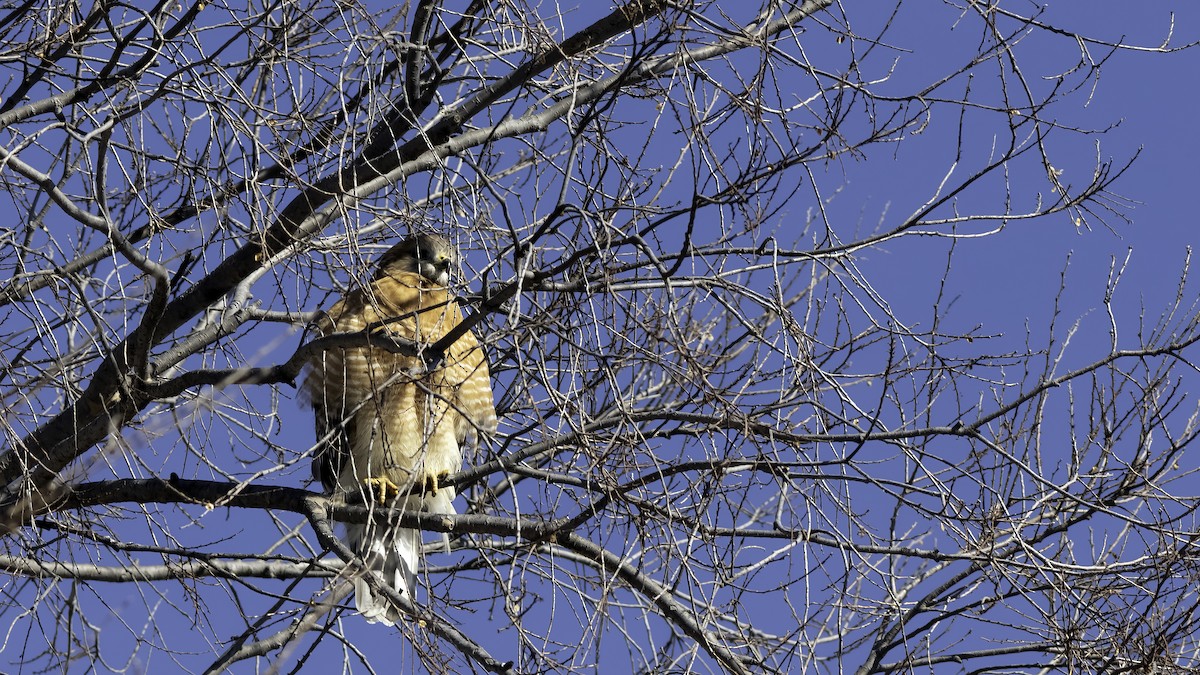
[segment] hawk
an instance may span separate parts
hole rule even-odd
[[[453,514],[454,487],[441,484],[448,475],[461,469],[464,453],[476,444],[480,435],[495,432],[496,417],[488,367],[476,337],[469,330],[447,347],[443,358],[428,365],[424,359],[370,347],[326,350],[310,359],[303,389],[314,413],[318,444],[312,471],[328,492],[361,493],[371,507]],[[369,285],[353,290],[317,319],[315,329],[321,335],[365,330],[415,342],[419,351],[434,345],[464,319],[446,284],[457,254],[446,239],[436,234],[420,234],[409,237],[382,254]],[[411,599],[423,541],[421,531],[372,523],[346,525],[345,542],[383,581]],[[400,613],[386,598],[376,595],[362,576],[354,579],[356,609],[371,622],[396,623]]]

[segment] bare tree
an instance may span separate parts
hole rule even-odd
[[[242,661],[257,671],[423,669],[439,672],[799,672],[1180,672],[1200,665],[1194,465],[1183,456],[1198,432],[1195,357],[1200,315],[1183,266],[1179,288],[1150,299],[1131,322],[1116,300],[1123,265],[1115,262],[1099,308],[1109,327],[1099,350],[1078,350],[1080,318],[1064,306],[1069,282],[1039,298],[1051,318],[1038,326],[997,325],[953,306],[962,249],[1031,223],[1086,232],[1121,226],[1123,201],[1109,190],[1132,159],[1078,152],[1103,135],[1073,122],[1110,57],[1183,49],[1177,41],[1143,47],[1093,36],[1026,3],[689,2],[557,3],[411,2],[391,9],[351,0],[279,0],[242,7],[211,4],[80,2],[10,2],[0,15],[0,177],[6,190],[0,299],[4,596],[2,670],[223,671]],[[461,494],[458,517],[403,514],[393,520],[452,537],[453,553],[431,553],[401,637],[367,625],[349,609],[344,573],[359,563],[336,538],[337,522],[369,518],[367,509],[310,481],[314,439],[293,387],[309,354],[366,343],[363,333],[314,338],[303,330],[318,311],[365,277],[375,256],[410,230],[445,232],[464,252],[457,289],[492,362],[501,430],[453,479]],[[845,216],[862,195],[848,177],[860,164],[887,163],[934,136],[948,149],[910,214],[882,211],[874,228]],[[939,282],[918,297],[881,281],[877,255],[890,249]],[[907,69],[909,56],[936,34],[936,58]]]

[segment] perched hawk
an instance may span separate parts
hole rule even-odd
[[[318,447],[313,466],[314,475],[328,491],[361,492],[370,505],[436,513],[454,513],[455,489],[438,482],[461,468],[463,453],[477,442],[480,433],[491,434],[497,426],[487,363],[475,336],[468,331],[446,349],[445,358],[428,369],[424,360],[369,347],[329,350],[310,359],[304,388],[315,414]],[[369,330],[416,342],[421,350],[430,347],[464,320],[446,284],[457,254],[445,238],[430,233],[409,237],[383,254],[369,286],[351,291],[318,319],[315,329],[322,335]],[[412,597],[423,538],[420,531],[371,523],[347,525],[345,541],[387,584]],[[385,598],[376,596],[362,577],[354,581],[358,611],[371,622],[396,623],[400,613]]]

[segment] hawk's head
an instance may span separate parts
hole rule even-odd
[[[445,286],[449,280],[450,269],[456,259],[456,253],[448,240],[437,234],[425,233],[410,236],[391,248],[381,256],[378,263],[377,278],[394,274],[407,273],[419,274],[434,283]]]

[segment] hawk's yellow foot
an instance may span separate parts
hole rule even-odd
[[[400,486],[385,476],[370,477],[363,480],[363,485],[368,489],[368,493],[374,497],[378,493],[378,501],[382,502],[386,502],[391,500],[398,496],[400,491]]]
[[[423,488],[425,493],[429,495],[436,495],[441,485],[450,475],[450,471],[444,471],[437,474],[430,474],[426,475]]]

